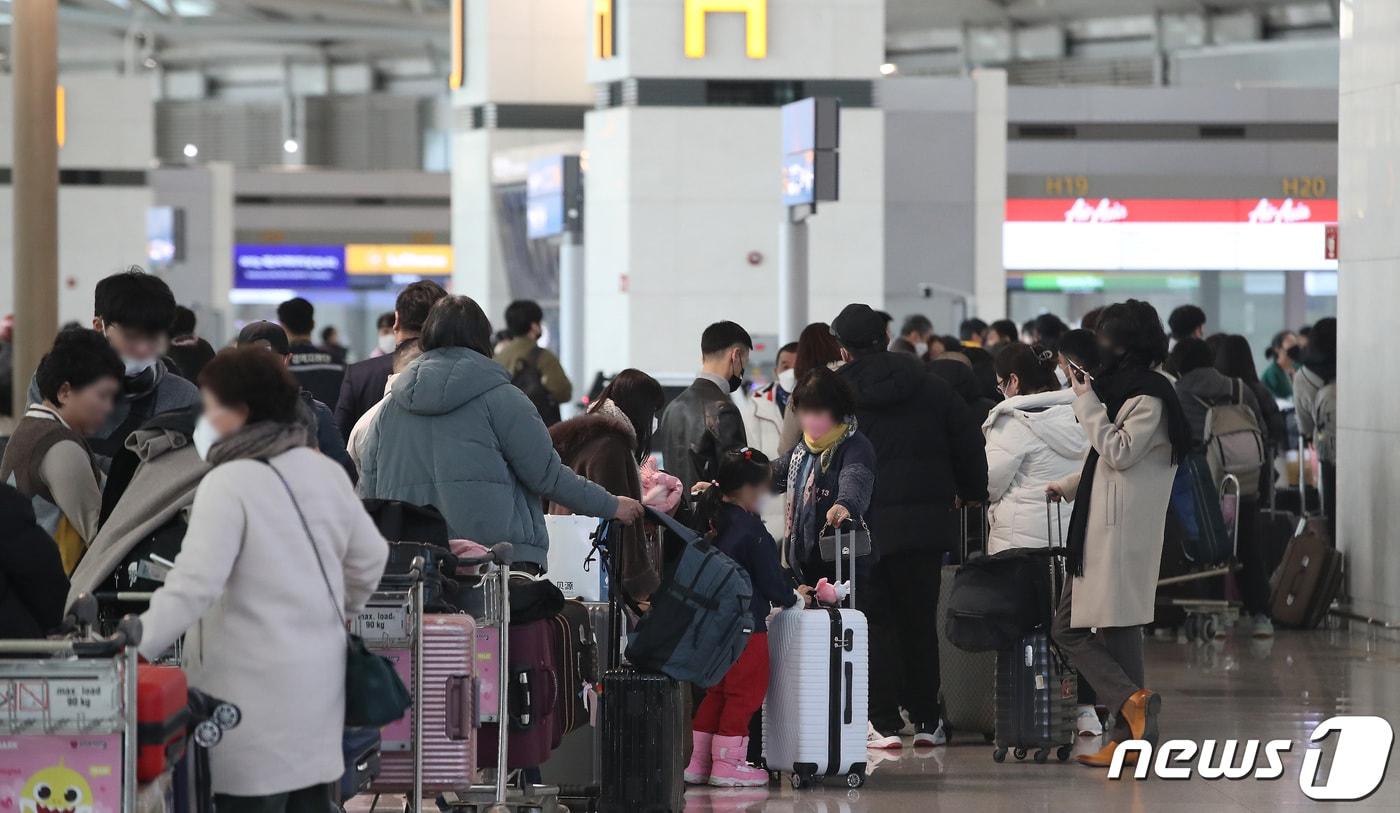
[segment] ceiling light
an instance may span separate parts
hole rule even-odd
[[[157,68],[159,63],[154,56],[147,56],[143,61],[144,68],[153,69]]]
[[[283,146],[284,151],[288,154],[296,154],[299,150],[299,144],[296,139],[289,138],[284,141]]]
[[[198,147],[192,143],[186,143],[183,148],[183,155],[189,159],[193,159],[197,157],[199,152]]]
[[[879,69],[880,73],[885,76],[890,76],[896,73],[898,69],[896,64],[887,62],[881,65]]]

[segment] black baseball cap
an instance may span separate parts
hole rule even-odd
[[[239,332],[236,343],[240,347],[251,346],[261,343],[270,350],[280,355],[286,355],[291,352],[289,339],[285,330],[279,325],[270,321],[260,320],[248,324]]]
[[[832,333],[839,339],[842,345],[851,350],[864,350],[882,345],[887,339],[886,320],[879,312],[864,304],[855,303],[846,306],[831,324]]]

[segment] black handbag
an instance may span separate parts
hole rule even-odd
[[[839,558],[845,560],[854,557],[866,556],[872,552],[872,539],[867,525],[862,521],[853,529],[844,531],[839,528],[833,529],[824,525],[823,532],[818,541],[819,554],[823,562],[834,562]],[[830,533],[824,532],[830,529]]]
[[[313,551],[324,582],[336,613],[346,631],[347,646],[345,670],[345,725],[352,727],[383,726],[401,719],[411,705],[411,695],[389,660],[370,651],[361,637],[349,632],[347,621],[332,588],[318,548],[309,526],[289,485],[279,470],[268,461],[263,460],[282,482]]]

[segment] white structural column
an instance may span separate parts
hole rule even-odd
[[[884,279],[886,307],[898,321],[915,312],[930,317],[940,333],[956,333],[959,320],[975,314],[989,321],[1005,315],[1006,299],[1003,246],[1006,188],[1007,89],[1004,70],[978,70],[966,78],[894,78],[881,81],[878,92],[886,120]]]
[[[574,385],[576,395],[569,404],[563,405],[566,417],[590,383],[584,361],[585,335],[585,255],[580,235],[567,230],[562,236],[559,250],[560,340],[560,360],[566,374]]]
[[[56,4],[53,0],[15,0],[12,5],[13,143],[13,276],[15,312],[13,415],[23,414],[27,381],[53,339],[58,323],[58,232],[57,43]]]
[[[1400,620],[1400,554],[1395,545],[1395,530],[1400,524],[1400,412],[1393,408],[1400,391],[1392,366],[1378,360],[1384,338],[1393,333],[1395,303],[1400,302],[1400,206],[1400,183],[1393,168],[1400,159],[1400,129],[1396,125],[1400,95],[1400,65],[1394,58],[1395,43],[1400,40],[1400,4],[1390,0],[1342,0],[1339,145],[1340,265],[1339,269],[1338,486],[1339,545],[1347,558],[1348,585],[1356,611],[1394,621]]]
[[[779,342],[783,344],[796,341],[802,330],[810,321],[808,315],[809,281],[809,250],[808,223],[805,217],[798,217],[786,211],[779,231]]]
[[[699,363],[699,338],[706,325],[721,319],[735,320],[757,337],[795,337],[799,321],[829,321],[850,301],[884,305],[885,114],[870,98],[884,58],[884,0],[759,0],[710,4],[710,13],[686,20],[684,0],[614,0],[599,21],[616,23],[611,53],[596,49],[587,74],[606,104],[586,114],[586,218],[588,354],[590,368],[615,371],[630,365],[658,373],[688,373]],[[782,199],[780,102],[793,100],[791,95],[841,96],[840,201],[826,206],[805,226],[777,226],[787,214]],[[798,256],[796,233],[808,231],[809,274],[804,292],[781,285],[788,258]]]
[[[582,110],[594,101],[585,74],[590,46],[588,3],[571,0],[465,0],[465,61],[462,88],[453,92],[452,175],[452,240],[454,252],[453,292],[474,297],[498,327],[512,295],[495,196],[498,186],[523,184],[526,167],[532,158],[580,151]],[[572,127],[561,126],[572,108]]]

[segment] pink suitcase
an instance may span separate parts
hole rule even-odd
[[[453,615],[425,615],[423,622],[423,696],[413,701],[422,703],[423,722],[423,790],[426,795],[469,789],[473,782],[476,762],[475,697],[476,630],[474,620],[467,614]],[[403,730],[402,722],[388,726],[380,773],[369,789],[375,793],[403,793],[413,791],[413,754],[411,737],[404,748],[403,736],[392,733]]]

